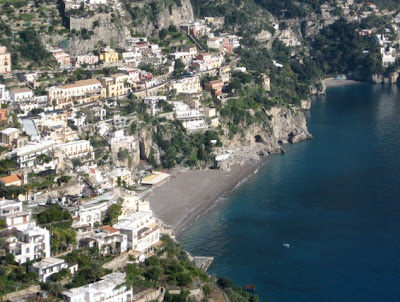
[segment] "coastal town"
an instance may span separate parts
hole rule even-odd
[[[71,302],[118,301],[183,301],[188,298],[197,301],[228,301],[219,287],[225,280],[208,276],[206,272],[213,259],[210,255],[193,256],[184,251],[174,236],[188,225],[161,220],[160,214],[166,206],[160,197],[154,213],[149,199],[158,188],[162,188],[181,171],[212,168],[240,173],[233,166],[247,161],[258,162],[259,156],[283,152],[281,146],[288,142],[294,143],[311,137],[306,128],[303,115],[299,122],[290,109],[277,109],[277,105],[246,109],[246,122],[254,119],[254,132],[247,138],[240,128],[241,119],[227,122],[232,102],[241,98],[240,90],[249,87],[262,96],[265,104],[275,96],[269,94],[274,88],[272,78],[287,67],[276,58],[269,61],[272,68],[257,74],[245,67],[238,52],[246,38],[235,33],[224,31],[224,17],[193,18],[161,30],[157,38],[125,30],[125,38],[113,43],[96,42],[92,50],[85,44],[98,28],[130,13],[123,3],[116,0],[63,0],[61,8],[51,1],[44,7],[33,3],[18,7],[8,1],[8,8],[21,18],[21,22],[12,22],[12,14],[2,13],[1,23],[21,33],[19,38],[32,42],[38,39],[29,29],[31,25],[43,31],[62,32],[81,40],[80,51],[73,51],[64,39],[52,39],[54,43],[45,44],[33,58],[44,58],[41,65],[27,64],[4,45],[0,45],[0,252],[1,262],[0,299],[7,301],[67,301]],[[371,27],[358,30],[357,35],[373,40],[380,53],[380,63],[383,68],[390,68],[398,62],[400,39],[400,15],[380,11],[373,3],[355,3],[351,0],[340,0],[320,7],[327,26],[340,19],[339,15],[353,21],[362,22],[373,16],[389,16],[390,20],[383,31],[370,22]],[[288,20],[271,23],[275,33],[261,35],[267,44],[279,41],[290,50],[292,58],[306,46]],[[275,141],[270,144],[256,125],[261,120],[270,120]],[[68,21],[64,24],[52,20],[59,9]],[[399,75],[391,74],[376,81],[395,83]],[[309,100],[300,100],[299,111],[309,109]],[[235,143],[235,138],[242,136],[254,145]],[[283,121],[290,126],[283,130],[276,125]],[[190,143],[181,133],[192,136]],[[291,118],[302,125],[292,126]],[[363,55],[368,56],[369,51],[365,48]]]

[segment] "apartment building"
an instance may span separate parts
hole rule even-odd
[[[93,55],[80,55],[80,56],[73,57],[71,61],[74,68],[80,68],[82,64],[93,65],[98,63],[99,61],[99,56]]]
[[[71,58],[69,54],[67,53],[62,49],[52,49],[54,50],[50,50],[50,52],[54,58],[58,63],[61,69],[62,68],[70,68],[71,66]]]
[[[192,77],[187,77],[180,79],[179,79],[168,84],[168,89],[171,90],[176,90],[177,95],[178,94],[183,93],[197,93],[201,91],[200,80],[198,76],[190,76]]]
[[[0,46],[0,74],[10,73],[11,71],[11,53],[6,50],[8,49],[4,46]]]
[[[83,158],[89,160],[93,160],[94,158],[94,152],[89,140],[77,140],[79,141],[74,141],[58,145],[56,145],[56,150],[61,151],[62,154],[66,157],[70,159],[77,158]]]
[[[52,139],[39,142],[28,142],[25,146],[15,149],[7,155],[9,158],[13,158],[18,164],[19,168],[23,168],[32,167],[35,165],[36,157],[41,154],[46,154],[53,150],[55,143]]]
[[[111,137],[108,141],[110,146],[110,150],[112,154],[117,154],[120,149],[127,149],[131,152],[136,150],[136,141],[134,136],[129,135],[125,135],[123,129],[121,129],[114,132]]]
[[[166,101],[168,97],[164,96],[149,96],[151,97],[146,97],[144,100],[144,105],[145,103],[147,107],[150,112],[151,115],[154,116],[158,114],[160,110],[159,106],[159,102],[162,101]]]
[[[22,203],[21,201],[2,199],[0,202],[0,218],[6,222],[8,229],[16,228],[18,230],[24,230],[36,226],[36,222],[34,220],[32,221],[31,213],[27,211],[23,211]]]
[[[125,285],[126,277],[125,273],[116,272],[105,276],[101,278],[101,280],[82,287],[69,289],[68,291],[63,292],[66,302],[128,302],[133,301],[133,289],[129,288]]]
[[[102,85],[105,89],[106,95],[106,97],[117,97],[119,96],[128,94],[128,93],[130,89],[130,78],[127,74],[118,73],[108,77],[101,77],[100,81]]]
[[[182,102],[170,102],[174,107],[174,111],[177,119],[182,122],[183,126],[188,130],[196,131],[198,130],[207,129],[208,127],[205,116],[198,110],[192,109],[186,104]]]
[[[48,95],[49,101],[51,101],[56,109],[60,109],[69,107],[74,104],[80,104],[92,102],[102,99],[105,95],[105,91],[102,86],[100,81],[96,79],[90,79],[78,81],[72,84],[63,85],[59,87],[52,86],[48,91]]]

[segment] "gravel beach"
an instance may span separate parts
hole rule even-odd
[[[326,88],[329,88],[342,86],[346,86],[353,85],[361,83],[360,82],[352,80],[342,79],[338,79],[331,78],[323,80],[324,85],[325,83]]]
[[[148,197],[152,209],[156,216],[164,222],[172,227],[177,237],[182,231],[193,223],[198,217],[206,212],[215,202],[220,197],[230,192],[239,183],[254,173],[257,168],[267,159],[261,157],[259,161],[249,160],[240,165],[236,165],[232,166],[231,171],[213,170],[193,170],[180,172],[163,185],[154,189]]]

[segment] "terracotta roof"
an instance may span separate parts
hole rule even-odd
[[[100,227],[100,229],[109,234],[119,232],[118,230],[109,225],[105,225],[105,226]]]
[[[209,81],[208,83],[213,85],[214,84],[223,84],[223,81],[221,80],[211,80],[213,81]]]
[[[7,184],[9,183],[13,183],[19,181],[21,181],[21,175],[17,174],[15,174],[13,175],[7,176],[0,179],[3,183]]]
[[[96,174],[95,171],[95,169],[91,168],[89,168],[91,174]]]
[[[62,89],[76,88],[79,87],[91,85],[100,84],[100,82],[96,79],[87,79],[89,80],[84,80],[78,81],[73,84],[70,84],[61,86]]]

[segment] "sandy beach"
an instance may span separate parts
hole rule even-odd
[[[180,172],[163,185],[154,189],[154,190],[148,197],[152,209],[156,216],[165,223],[171,226],[177,237],[187,227],[193,223],[198,217],[206,212],[215,202],[220,197],[232,191],[237,184],[251,175],[253,175],[255,171],[266,159],[260,157],[260,161],[249,160],[240,165],[233,165],[231,171],[213,170],[193,170]]]
[[[353,85],[361,83],[360,82],[352,80],[345,79],[341,79],[327,78],[328,79],[324,79],[323,82],[325,84],[326,88],[337,87],[342,86],[346,86]]]

